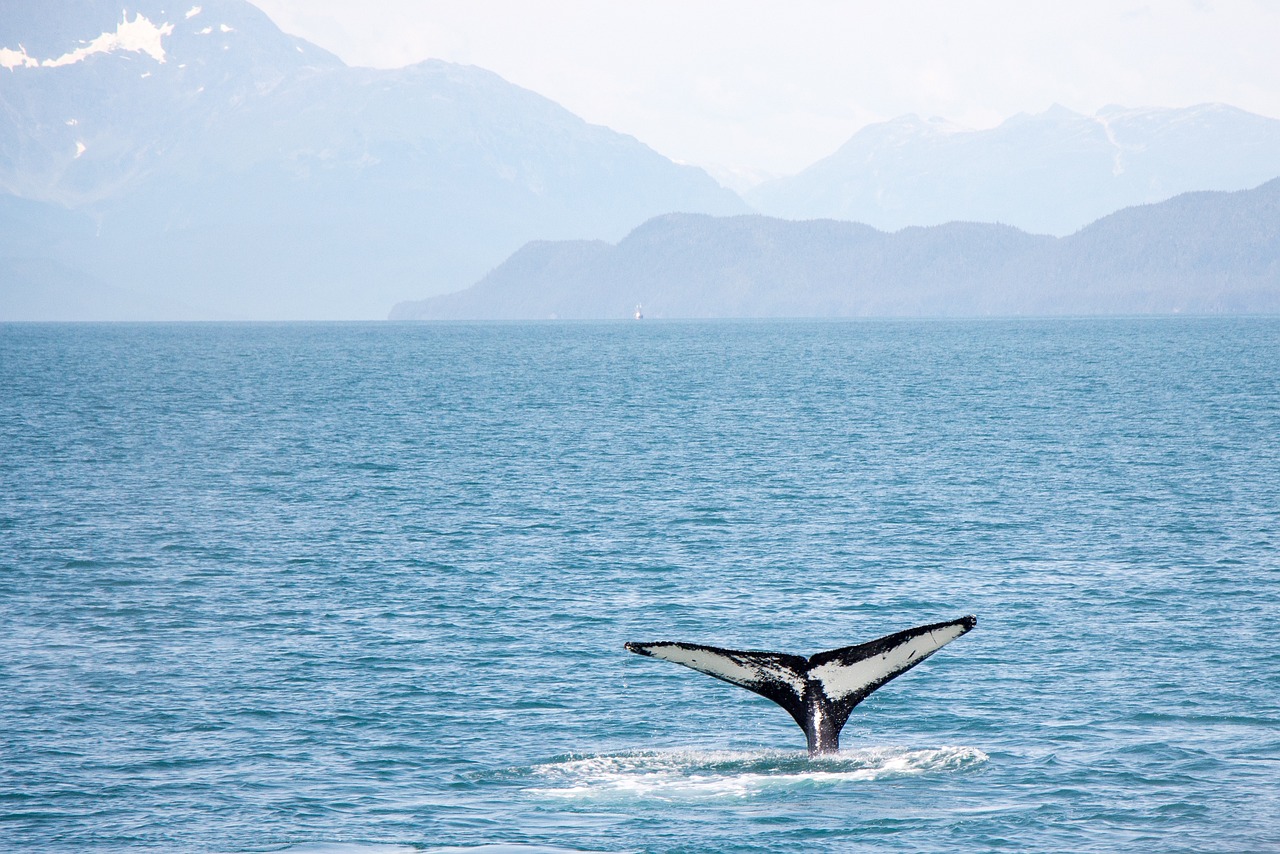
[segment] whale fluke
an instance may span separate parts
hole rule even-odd
[[[973,615],[958,619],[904,630],[862,644],[821,652],[809,657],[762,651],[741,651],[679,642],[625,643],[627,651],[680,664],[764,696],[783,707],[806,733],[810,757],[839,750],[839,736],[853,708],[877,689],[925,660],[937,650],[974,628],[977,621]]]

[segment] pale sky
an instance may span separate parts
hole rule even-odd
[[[718,170],[790,175],[830,153],[866,124],[910,113],[942,117],[970,127],[989,127],[1018,112],[1040,113],[1056,102],[1087,115],[1108,104],[1179,107],[1218,101],[1280,118],[1280,3],[1273,0],[876,0],[633,0],[625,3],[589,0],[252,0],[284,30],[328,48],[352,65],[394,68],[431,58],[483,67],[559,103],[588,121],[630,134],[672,159]]]

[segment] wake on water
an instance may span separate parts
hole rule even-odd
[[[989,757],[977,748],[954,746],[918,749],[890,746],[849,749],[812,759],[802,751],[652,750],[593,755],[568,754],[536,765],[477,775],[491,780],[496,777],[520,785],[525,796],[562,802],[688,802],[744,798],[910,776],[961,772],[984,764]],[[275,850],[275,854],[514,854],[592,854],[587,850],[503,842],[471,846],[419,848],[393,844],[328,842],[295,845]]]
[[[524,769],[507,772],[526,781],[526,795],[562,799],[652,799],[673,801],[724,798],[747,798],[770,793],[918,775],[963,771],[988,761],[987,755],[974,747],[947,746],[925,749],[886,746],[851,749],[811,759],[801,751],[712,751],[694,750],[640,751],[590,756],[567,755]]]

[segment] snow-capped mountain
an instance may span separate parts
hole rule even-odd
[[[585,237],[616,239],[650,216],[670,211],[739,212],[746,206],[699,169],[676,165],[632,138],[586,123],[552,102],[477,68],[432,61],[393,71],[351,68],[315,45],[282,33],[261,11],[243,0],[190,0],[176,6],[163,0],[69,0],[51,6],[40,0],[5,0],[0,20],[0,195],[41,207],[49,232],[28,228],[0,235],[0,306],[22,304],[29,316],[84,316],[75,301],[100,286],[127,292],[155,309],[143,315],[268,318],[382,318],[393,303],[474,280],[528,240]],[[50,269],[62,271],[58,288],[49,284]]]
[[[1017,115],[991,130],[968,130],[943,121],[908,116],[864,128],[832,155],[794,176],[767,182],[746,193],[745,198],[763,214],[796,219],[828,217],[862,222],[887,230],[955,221],[999,222],[1037,233],[1064,235],[1123,207],[1160,201],[1188,191],[1247,189],[1280,175],[1280,121],[1212,104],[1183,109],[1129,109],[1113,106],[1089,117],[1058,106],[1038,115]]]

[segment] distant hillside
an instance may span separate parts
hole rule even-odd
[[[971,131],[940,121],[907,116],[863,129],[832,155],[794,176],[773,180],[748,191],[744,197],[763,214],[795,219],[832,218],[863,222],[887,230],[957,221],[1000,222],[1035,233],[1066,235],[1120,208],[1164,200],[1186,191],[1246,189],[1280,176],[1280,121],[1213,104],[1184,109],[1146,109],[1106,108],[1091,118],[1058,106],[1040,115],[1017,115],[991,130]]]
[[[1248,191],[1188,193],[1162,203],[1130,208],[1110,215],[1067,238],[1031,235],[1007,226],[961,222],[885,233],[864,225],[828,220],[798,222],[754,216],[667,215],[646,222],[615,246],[598,241],[532,242],[467,290],[396,306],[392,319],[626,318],[639,303],[648,317],[829,317],[1215,313],[1280,313],[1280,178]]]
[[[0,19],[0,200],[45,204],[39,219],[25,226],[22,249],[0,236],[0,319],[10,304],[44,317],[120,316],[115,309],[98,316],[82,298],[98,282],[135,300],[133,316],[167,316],[182,304],[197,316],[216,318],[381,318],[396,301],[477,278],[529,240],[589,237],[616,240],[653,215],[676,211],[728,214],[747,211],[745,204],[699,169],[675,164],[628,136],[586,123],[550,101],[478,68],[431,62],[393,71],[351,68],[314,45],[280,32],[264,14],[243,0],[208,0],[176,6],[156,0],[87,0],[50,4],[40,0],[6,0]]]

